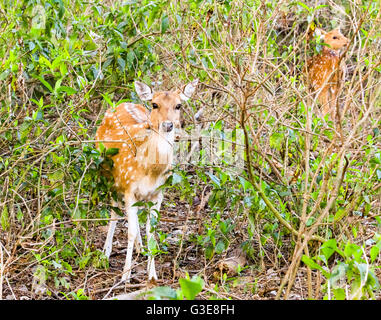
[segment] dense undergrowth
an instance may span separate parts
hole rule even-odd
[[[100,298],[87,284],[87,278],[109,275],[110,265],[101,251],[105,235],[99,231],[107,222],[111,208],[111,181],[100,175],[99,168],[108,155],[95,149],[94,135],[106,109],[121,101],[139,102],[132,86],[135,78],[161,90],[179,87],[196,78],[200,80],[197,96],[183,108],[184,137],[201,128],[206,138],[190,160],[185,157],[176,164],[173,176],[168,180],[161,217],[170,212],[182,218],[188,231],[180,238],[174,237],[170,228],[157,228],[158,260],[173,255],[168,270],[159,274],[163,285],[177,287],[179,277],[185,284],[184,271],[203,277],[206,290],[200,298],[264,298],[364,299],[379,298],[381,231],[380,204],[381,168],[380,130],[381,50],[380,2],[376,1],[174,1],[3,0],[0,4],[0,251],[1,257],[0,297],[54,299]],[[307,41],[308,28],[317,26],[327,30],[337,27],[352,41],[343,58],[347,65],[347,74],[339,103],[343,112],[340,122],[321,117],[317,103],[309,93],[302,73],[307,58],[322,49],[320,41]],[[242,250],[245,258],[235,271],[215,268],[234,250]],[[231,140],[240,161],[226,155]],[[193,252],[196,266],[186,265],[185,255]],[[266,289],[270,271],[276,275],[271,291]],[[201,125],[193,117],[201,107],[204,111]],[[244,291],[234,291],[235,285],[240,279],[245,282]],[[296,290],[295,278],[304,278],[303,285]],[[182,146],[197,141],[183,138]],[[216,154],[213,162],[205,155]],[[27,291],[17,291],[23,283]],[[166,295],[177,295],[170,288]]]

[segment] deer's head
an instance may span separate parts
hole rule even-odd
[[[323,38],[325,44],[326,43],[331,49],[335,50],[339,50],[345,46],[349,43],[349,39],[344,36],[340,31],[338,28],[332,30],[328,32],[325,31],[319,28],[314,29],[314,34]]]
[[[340,31],[339,29],[335,29],[331,31],[324,34],[324,42],[330,46],[333,50],[338,50],[345,46],[349,43],[349,39],[344,36]]]
[[[135,81],[135,88],[139,98],[143,101],[150,101],[152,108],[150,115],[150,125],[152,129],[164,134],[173,132],[175,128],[180,128],[180,115],[182,106],[182,102],[187,101],[192,96],[196,89],[199,80],[194,80],[182,88],[174,91],[167,91],[153,92],[149,86],[139,81]]]

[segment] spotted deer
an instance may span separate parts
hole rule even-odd
[[[349,40],[337,29],[327,32],[320,29],[316,28],[315,33],[319,35],[323,35],[323,42],[329,46],[323,46],[323,49],[321,53],[311,58],[307,62],[307,67],[308,77],[310,85],[310,89],[318,94],[317,99],[321,106],[321,110],[324,117],[329,112],[332,120],[335,116],[335,103],[341,87],[344,76],[345,66],[342,62],[339,66],[340,58],[339,50],[348,44]]]
[[[141,101],[151,101],[152,109],[150,113],[142,104],[124,103],[117,106],[114,110],[110,109],[106,112],[102,123],[96,133],[96,140],[103,143],[106,148],[118,148],[119,152],[112,157],[113,165],[111,172],[114,178],[114,186],[117,192],[124,197],[124,203],[127,214],[128,226],[128,240],[127,251],[122,281],[129,281],[131,274],[133,249],[135,244],[138,254],[142,246],[138,217],[138,207],[133,205],[139,201],[150,201],[154,203],[147,218],[146,229],[146,239],[148,244],[154,235],[151,229],[150,216],[158,214],[163,198],[162,190],[158,189],[168,178],[173,159],[173,145],[175,137],[175,128],[180,128],[180,121],[181,103],[189,99],[196,90],[198,79],[186,85],[182,90],[157,92],[153,92],[150,87],[143,83],[135,81],[135,89]],[[112,248],[113,237],[117,221],[115,219],[110,221],[106,240],[104,246],[104,253],[109,258]],[[154,257],[149,253],[147,271],[149,280],[157,280]],[[111,211],[111,218],[117,218],[116,214]]]

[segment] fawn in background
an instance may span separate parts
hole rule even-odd
[[[117,106],[114,111],[110,108],[106,113],[103,121],[96,133],[96,140],[103,141],[105,148],[119,148],[119,152],[111,158],[114,164],[111,170],[117,192],[123,196],[128,222],[128,241],[126,259],[122,279],[124,281],[129,281],[131,274],[133,249],[135,244],[136,249],[139,253],[142,246],[138,217],[138,207],[132,206],[138,201],[150,201],[154,203],[147,218],[146,229],[147,244],[149,243],[154,235],[151,229],[150,217],[159,212],[163,197],[162,190],[158,189],[168,178],[173,159],[173,145],[175,138],[175,127],[180,128],[180,121],[181,103],[189,99],[197,88],[198,79],[186,85],[183,90],[159,92],[153,92],[150,87],[143,83],[135,81],[135,89],[141,101],[151,101],[152,111],[148,112],[144,105],[129,103],[123,103]],[[104,247],[105,256],[109,257],[112,249],[112,241],[117,221],[112,219],[109,224],[107,236]],[[148,280],[157,279],[153,254],[149,253],[147,269],[148,275]],[[116,214],[111,211],[111,218],[117,218]]]
[[[315,30],[315,34],[323,35],[324,43],[328,45],[323,47],[323,49],[321,53],[311,58],[307,62],[307,69],[310,89],[314,92],[317,92],[317,99],[321,106],[321,109],[323,116],[330,112],[331,119],[334,120],[335,114],[336,99],[341,89],[342,83],[344,80],[345,66],[342,62],[339,66],[340,58],[339,50],[348,44],[349,40],[337,29],[327,32],[317,28]]]

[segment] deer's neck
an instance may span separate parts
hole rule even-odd
[[[152,131],[147,140],[139,149],[141,158],[139,160],[144,167],[151,171],[154,171],[154,174],[161,174],[168,170],[172,163],[173,155],[174,131],[167,133],[158,132]]]
[[[339,55],[339,51],[341,50],[335,50],[331,48],[327,47],[324,46],[323,49],[323,55],[334,57],[338,57]]]

